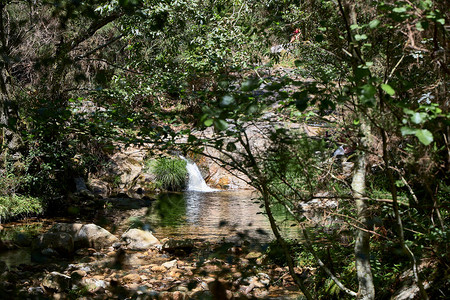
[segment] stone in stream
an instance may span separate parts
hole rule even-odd
[[[178,240],[173,239],[169,239],[163,244],[162,249],[163,250],[169,252],[185,252],[187,253],[191,252],[195,245],[194,246],[194,241],[190,239]]]
[[[121,239],[127,244],[127,248],[133,250],[144,250],[156,245],[160,244],[159,240],[155,237],[153,236],[151,232],[138,229],[130,229],[122,235]]]
[[[69,289],[71,284],[71,277],[57,272],[52,272],[48,274],[47,274],[43,280],[41,285],[45,288],[57,291],[63,291]]]
[[[97,225],[93,224],[67,223],[56,223],[49,231],[49,233],[62,233],[69,234],[73,239],[75,249],[86,248],[90,247],[98,250],[107,247],[111,246],[113,243],[118,242],[118,238],[113,235],[109,232],[103,228]]]
[[[74,241],[76,247],[79,248],[89,247],[93,248],[97,250],[111,246],[114,243],[118,241],[118,238],[103,228],[97,225],[93,224],[87,224],[82,226],[75,236]]]
[[[46,256],[51,256],[56,255],[65,257],[69,257],[73,256],[74,250],[74,242],[72,236],[66,233],[62,232],[58,233],[49,232],[45,233],[34,240],[32,244],[32,252],[31,256],[33,261],[40,262],[46,260]]]
[[[99,292],[107,288],[107,284],[106,281],[100,279],[94,278],[83,278],[81,284],[88,292],[93,293]]]
[[[166,269],[170,269],[177,266],[177,260],[175,259],[176,260],[169,261],[162,264],[162,266],[166,268]]]

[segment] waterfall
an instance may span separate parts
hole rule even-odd
[[[214,189],[208,186],[203,178],[199,169],[197,165],[193,162],[191,162],[184,157],[180,156],[181,159],[185,160],[187,164],[186,168],[188,172],[188,180],[189,178],[187,190],[189,191],[206,192],[210,192],[219,191],[216,189]]]

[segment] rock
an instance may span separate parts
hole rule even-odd
[[[79,230],[75,236],[74,241],[76,248],[84,248],[91,247],[98,250],[107,247],[111,246],[113,243],[118,242],[118,238],[113,235],[109,232],[103,228],[97,225],[93,224],[86,224]]]
[[[412,270],[407,270],[400,275],[401,285],[401,286],[394,294],[391,298],[391,300],[407,300],[420,299],[420,291],[418,285],[415,283],[413,274]],[[424,288],[426,289],[430,287],[430,283],[426,282],[424,282]],[[419,267],[421,269],[422,269],[420,265]]]
[[[151,269],[152,272],[165,272],[167,269],[163,266],[153,266]]]
[[[184,293],[180,291],[176,291],[172,293],[172,299],[175,300],[183,300],[188,299],[188,296]]]
[[[70,288],[71,281],[71,277],[68,276],[57,272],[52,272],[48,274],[47,274],[43,280],[41,285],[45,288],[57,291],[62,291],[66,290]]]
[[[65,257],[69,257],[73,256],[74,250],[74,242],[72,237],[70,234],[62,232],[58,233],[47,232],[35,239],[32,244],[32,261],[42,261],[44,256],[48,256],[57,255]],[[52,250],[45,250],[50,249]]]
[[[124,233],[121,238],[127,245],[128,249],[137,250],[142,250],[147,249],[158,244],[159,244],[159,240],[155,237],[153,236],[151,232],[138,229],[131,229]]]
[[[87,275],[87,272],[82,270],[76,270],[71,273],[71,278],[73,282],[77,282],[81,280],[81,279]]]
[[[177,260],[175,259],[176,260],[169,261],[162,264],[162,266],[166,268],[166,269],[170,269],[177,266]]]
[[[107,287],[107,283],[103,280],[95,278],[84,278],[82,282],[82,286],[84,286],[90,293],[94,293],[98,292],[103,289],[106,289]]]
[[[14,238],[14,242],[17,246],[22,247],[27,247],[31,246],[32,241],[30,237],[30,236],[27,235],[22,233],[18,233]]]
[[[92,191],[93,194],[104,198],[108,197],[109,193],[108,194],[109,191],[108,184],[104,181],[97,179],[90,179],[89,182],[89,186]]]
[[[162,250],[169,252],[174,252],[182,250],[182,251],[189,252],[194,248],[194,241],[190,239],[177,240],[173,239],[170,239],[164,243],[162,247]]]
[[[28,294],[31,295],[35,295],[35,296],[44,294],[44,290],[43,288],[39,286],[40,287],[29,287],[27,290]]]
[[[8,270],[8,268],[5,262],[4,261],[0,261],[0,274],[4,274],[3,273]]]
[[[83,178],[79,177],[75,178],[74,179],[74,180],[76,188],[76,195],[85,197],[93,200],[94,196],[88,189]]]
[[[122,278],[122,282],[127,283],[139,283],[141,282],[141,278],[139,274],[132,273],[127,275]]]
[[[248,253],[245,257],[247,259],[256,259],[262,256],[262,253],[258,252],[252,252]]]
[[[81,256],[93,256],[97,251],[95,249],[91,248],[81,248],[83,249],[79,249],[75,251],[75,254]]]
[[[70,234],[73,237],[79,232],[83,225],[84,224],[78,223],[55,223],[49,230],[49,232],[55,233],[59,233],[61,232]]]

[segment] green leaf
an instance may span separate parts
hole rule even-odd
[[[214,120],[214,125],[217,130],[222,131],[226,130],[228,127],[228,123],[224,120],[220,119],[218,120]]]
[[[366,40],[368,38],[366,34],[361,34],[363,35],[356,34],[355,36],[355,40],[357,41]]]
[[[441,25],[445,25],[445,19],[443,18],[439,18],[441,19],[437,19],[436,22],[440,23]]]
[[[417,22],[416,25],[416,29],[419,31],[424,31],[423,25],[422,22]]]
[[[395,93],[395,91],[390,85],[386,84],[381,84],[381,88],[388,94],[391,96],[393,96]]]
[[[374,106],[376,102],[375,97],[374,97],[376,93],[376,89],[373,85],[369,84],[366,84],[361,87],[360,92],[359,98],[362,104],[369,106]]]
[[[255,79],[249,79],[245,81],[244,81],[241,86],[241,90],[244,91],[252,91],[259,87],[259,81]]]
[[[380,23],[381,22],[377,19],[372,20],[369,24],[369,27],[372,29],[376,28]]]
[[[411,117],[411,121],[415,124],[419,124],[423,123],[426,119],[428,114],[424,113],[415,112]]]
[[[407,135],[411,135],[416,133],[417,129],[412,128],[404,126],[402,127],[401,128],[401,132],[403,136]]]
[[[433,136],[431,132],[429,130],[425,129],[418,129],[415,134],[419,141],[426,146],[433,142]]]
[[[226,107],[231,105],[235,103],[234,97],[230,95],[227,95],[223,96],[220,102],[220,106],[222,107]]]
[[[407,8],[404,6],[400,7],[397,7],[393,9],[393,12],[398,13],[403,13],[407,11]]]
[[[208,127],[212,125],[214,121],[213,119],[208,119],[204,121],[204,125]]]

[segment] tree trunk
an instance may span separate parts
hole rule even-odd
[[[360,223],[359,225],[369,230],[368,206],[366,200],[364,200],[366,173],[366,154],[364,150],[367,146],[368,137],[370,136],[370,127],[367,121],[362,119],[360,131],[363,136],[361,139],[361,149],[359,151],[352,182],[353,199],[354,198],[357,210],[357,218]],[[358,283],[359,283],[358,299],[370,300],[375,298],[375,291],[370,263],[370,235],[368,231],[358,229],[356,234],[355,249],[355,257]]]

